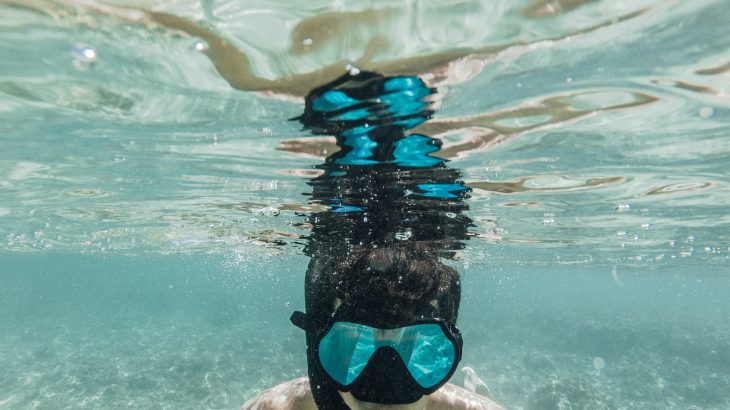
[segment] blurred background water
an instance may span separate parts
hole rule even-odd
[[[730,205],[730,121],[730,10],[724,1],[601,1],[375,2],[366,8],[337,1],[298,2],[170,1],[155,10],[180,16],[214,32],[245,53],[256,76],[271,80],[357,59],[375,47],[373,64],[472,49],[479,58],[456,59],[445,82],[415,65],[412,72],[438,82],[440,99],[434,123],[459,120],[468,125],[443,132],[444,152],[472,188],[468,215],[475,223],[468,245],[455,264],[462,274],[463,297],[460,323],[465,341],[464,363],[489,385],[478,390],[509,408],[694,408],[730,408]],[[208,57],[208,42],[166,26],[133,19],[130,11],[146,2],[19,2],[0,0],[0,295],[0,408],[236,408],[263,388],[305,374],[304,336],[287,321],[291,310],[303,308],[305,217],[316,208],[305,194],[332,142],[310,135],[289,119],[302,113],[303,104],[294,94],[235,90]],[[463,371],[452,380],[461,385]]]

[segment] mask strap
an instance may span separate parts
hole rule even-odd
[[[296,326],[305,331],[308,331],[310,327],[309,319],[307,315],[303,312],[299,311],[294,311],[290,317],[290,321]]]

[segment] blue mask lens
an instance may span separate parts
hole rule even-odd
[[[381,329],[350,322],[335,322],[327,333],[319,342],[318,353],[320,362],[325,371],[337,382],[344,386],[351,384],[361,373],[377,349],[388,346],[396,350],[411,375],[420,386],[427,389],[440,383],[448,376],[454,365],[456,356],[454,344],[444,333],[440,325],[435,323],[416,324],[394,329]]]

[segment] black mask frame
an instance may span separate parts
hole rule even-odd
[[[405,324],[384,326],[374,320],[353,319],[351,315],[339,308],[327,322],[325,326],[319,330],[312,328],[310,320],[304,312],[297,311],[292,314],[291,319],[292,323],[308,332],[315,332],[314,337],[310,345],[312,360],[317,368],[318,373],[324,375],[328,382],[335,386],[342,392],[350,392],[362,386],[361,379],[366,372],[368,366],[375,358],[381,350],[390,351],[393,358],[398,357],[399,363],[410,377],[404,383],[409,391],[417,390],[419,397],[411,396],[417,400],[420,396],[431,394],[446,384],[455,372],[462,357],[463,339],[460,330],[452,323],[437,317],[428,317],[418,318]],[[430,387],[425,388],[418,384],[405,368],[405,364],[399,354],[389,347],[380,347],[373,354],[369,360],[365,370],[351,383],[347,385],[343,385],[329,375],[322,365],[319,358],[319,346],[321,341],[336,322],[351,322],[381,329],[393,329],[406,326],[421,324],[435,324],[439,325],[443,333],[451,342],[454,348],[455,355],[453,364],[446,376],[438,383]],[[382,397],[387,401],[377,402],[384,404],[403,404],[416,401],[401,397]]]

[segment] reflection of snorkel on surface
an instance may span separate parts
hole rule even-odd
[[[402,404],[414,402],[445,384],[456,369],[461,356],[461,336],[455,325],[460,297],[458,272],[439,261],[439,257],[452,257],[455,250],[461,249],[471,221],[461,214],[469,190],[460,183],[458,171],[447,167],[443,160],[428,155],[439,150],[440,142],[429,137],[416,134],[407,135],[406,131],[427,120],[432,113],[427,98],[436,92],[416,77],[386,77],[370,72],[353,72],[311,92],[307,97],[305,113],[297,119],[317,134],[334,134],[341,149],[318,167],[325,173],[311,181],[313,201],[329,206],[329,211],[312,214],[310,218],[313,228],[305,252],[312,258],[307,271],[305,289],[307,313],[295,312],[291,320],[306,331],[310,385],[318,408],[343,409],[347,407],[338,391],[349,392],[359,401],[386,404]]]

